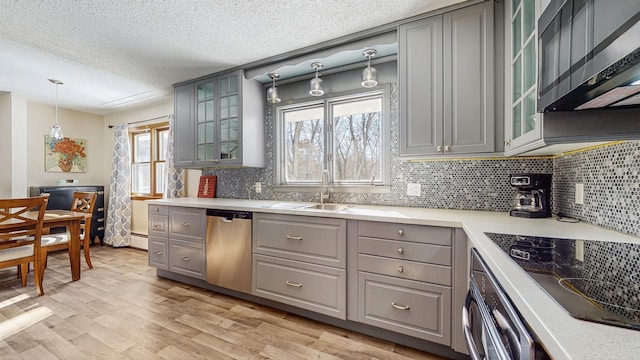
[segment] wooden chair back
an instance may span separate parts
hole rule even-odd
[[[31,197],[33,198],[0,199],[0,268],[4,268],[19,265],[23,286],[25,286],[29,263],[33,262],[36,288],[39,295],[43,294],[42,287],[42,280],[38,265],[40,250],[43,220],[47,202],[46,197]]]
[[[93,212],[97,198],[97,192],[85,192],[75,191],[73,197],[73,202],[70,210],[74,211],[83,212],[91,215]],[[90,237],[91,221],[91,217],[87,217],[84,221],[82,227],[83,233],[85,237]]]

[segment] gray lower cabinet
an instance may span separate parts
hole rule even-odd
[[[167,206],[149,205],[148,211],[149,217],[148,233],[149,245],[148,255],[149,259],[149,265],[157,268],[200,279],[206,280],[206,260],[205,243],[206,221],[205,209]]]
[[[493,2],[485,2],[440,15],[401,25],[398,29],[399,44],[398,61],[399,78],[400,152],[401,156],[411,156],[495,152],[494,83]]]
[[[294,306],[342,319],[346,319],[346,220],[316,217],[254,213],[253,224],[253,295],[277,301]]]
[[[349,278],[357,283],[357,292],[354,299],[348,299],[355,305],[350,309],[355,309],[356,313],[352,318],[357,321],[445,345],[451,345],[452,317],[452,288],[454,284],[453,258],[453,230],[449,228],[364,221],[358,221],[353,240],[357,245],[349,250],[355,252],[348,258],[356,262],[348,269],[358,274]]]
[[[358,298],[359,320],[364,323],[446,345],[450,344],[451,328],[450,324],[451,314],[451,288],[418,281],[414,281],[379,275],[372,273],[358,272],[358,291],[360,296]]]

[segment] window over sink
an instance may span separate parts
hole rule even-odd
[[[322,170],[329,170],[329,184],[334,188],[343,187],[382,185],[388,185],[389,172],[388,137],[388,108],[389,104],[387,87],[381,87],[375,90],[344,95],[335,95],[318,100],[305,101],[276,107],[277,139],[276,186],[315,187],[321,185]]]

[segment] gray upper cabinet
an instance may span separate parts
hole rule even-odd
[[[245,79],[243,70],[220,74],[175,87],[176,138],[184,141],[176,140],[176,166],[200,168],[219,166],[243,166],[260,167],[264,166],[264,120],[263,87],[256,81]]]
[[[189,167],[194,165],[194,159],[195,149],[193,145],[193,140],[195,135],[194,128],[194,84],[185,84],[174,88],[174,142],[174,165],[177,167]]]
[[[399,29],[399,48],[398,61],[399,71],[400,125],[400,151],[402,156],[414,156],[444,154],[483,153],[495,151],[494,78],[493,2],[479,4],[436,16],[401,25]]]

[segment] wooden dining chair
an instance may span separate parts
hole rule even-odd
[[[81,230],[80,239],[83,247],[85,259],[88,266],[91,270],[93,267],[90,258],[90,243],[91,215],[93,211],[97,197],[97,192],[80,192],[78,191],[74,193],[70,211],[83,212],[88,214],[81,226]],[[49,252],[64,249],[68,249],[68,244],[71,236],[69,230],[64,233],[42,235],[42,246],[41,250],[45,268],[47,258]]]
[[[46,197],[33,197],[31,198],[0,199],[0,268],[19,266],[18,271],[22,287],[26,286],[29,272],[29,264],[33,262],[35,288],[38,295],[43,295],[42,279],[44,272],[40,268],[42,224],[47,202]]]

